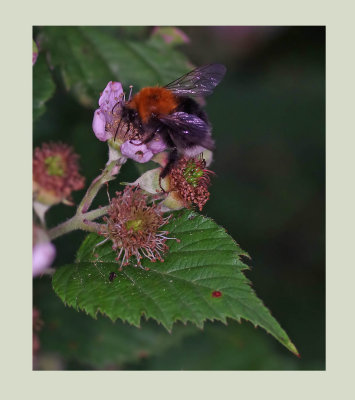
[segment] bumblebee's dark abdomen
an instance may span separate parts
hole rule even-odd
[[[202,108],[196,101],[189,97],[179,97],[179,104],[175,111],[178,112],[184,112],[188,114],[192,114],[197,116],[205,122],[209,124],[208,118],[207,115]]]

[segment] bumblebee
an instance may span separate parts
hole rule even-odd
[[[167,164],[160,174],[160,178],[164,178],[168,174],[174,163],[184,156],[192,157],[200,153],[205,149],[214,150],[214,142],[211,136],[211,127],[206,114],[199,103],[193,97],[201,98],[210,95],[225,75],[226,69],[223,64],[209,64],[195,69],[163,87],[145,87],[128,100],[117,103],[120,120],[116,128],[115,139],[118,134],[126,140],[139,139],[140,145],[147,143],[159,135],[170,151],[169,160]]]

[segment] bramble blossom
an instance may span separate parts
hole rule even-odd
[[[53,205],[62,202],[70,205],[70,196],[73,191],[82,189],[85,183],[85,179],[79,172],[78,156],[71,147],[63,143],[52,143],[44,143],[41,147],[37,147],[34,151],[33,164],[33,188],[34,198],[37,202],[48,205]]]
[[[188,159],[182,157],[172,169],[170,173],[170,183],[172,192],[176,192],[181,198],[185,207],[189,207],[192,205],[196,205],[199,209],[201,211],[203,207],[208,200],[210,195],[208,188],[210,184],[210,174],[213,172],[205,168],[206,165],[205,160],[196,158]]]
[[[123,192],[116,192],[116,197],[111,200],[108,212],[108,217],[104,217],[105,224],[101,229],[100,234],[106,238],[106,240],[111,240],[113,250],[117,252],[116,260],[120,262],[120,269],[129,264],[133,256],[139,267],[143,268],[141,265],[141,259],[146,258],[153,262],[157,260],[163,261],[163,254],[169,249],[165,242],[169,239],[167,236],[169,232],[160,229],[167,223],[170,217],[163,217],[160,207],[156,204],[147,205],[148,196],[138,187],[127,186]]]
[[[213,172],[206,168],[207,164],[205,160],[202,156],[190,158],[183,157],[174,165],[168,175],[161,179],[160,175],[164,167],[168,161],[168,157],[166,153],[161,153],[153,159],[162,165],[160,167],[146,171],[143,175],[134,182],[127,185],[137,185],[147,193],[154,194],[160,193],[163,198],[161,205],[164,212],[172,210],[177,210],[185,207],[189,208],[196,205],[200,211],[208,200],[210,195],[208,189],[210,182],[210,176]]]
[[[100,108],[95,111],[92,126],[94,132],[97,138],[101,141],[108,141],[110,147],[114,148],[116,152],[120,152],[123,157],[130,158],[140,163],[144,163],[150,161],[155,154],[165,150],[167,146],[159,134],[155,134],[153,138],[146,143],[142,143],[142,139],[137,127],[133,124],[127,124],[121,119],[122,103],[124,95],[121,83],[110,81],[100,96],[99,103]]]

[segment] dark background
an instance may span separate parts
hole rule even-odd
[[[179,27],[190,37],[190,42],[179,47],[196,66],[219,61],[227,66],[227,75],[211,97],[207,98],[206,109],[214,128],[213,133],[217,146],[211,168],[216,174],[211,187],[211,198],[202,212],[225,227],[229,233],[251,256],[251,271],[246,273],[258,295],[286,331],[300,352],[301,358],[297,359],[261,329],[255,329],[248,323],[208,324],[203,331],[184,338],[175,345],[158,354],[110,367],[124,369],[294,369],[319,370],[325,369],[325,27]],[[34,125],[34,146],[46,140],[62,140],[72,144],[80,154],[82,169],[89,182],[96,176],[106,161],[106,144],[99,142],[91,131],[93,111],[83,107],[60,86],[53,98],[48,102],[47,111]],[[76,250],[85,235],[79,231],[55,240],[58,252],[55,267],[71,261]],[[60,205],[51,209],[48,214],[50,226],[74,214],[72,208]],[[63,369],[85,369],[96,368],[77,359],[63,358],[58,354]],[[35,303],[40,309],[46,298],[37,295],[48,282],[44,279],[34,281]],[[123,170],[122,179],[133,180],[138,174],[129,161]],[[140,37],[149,34],[151,28],[130,27],[130,35]],[[42,335],[42,355],[46,355],[46,339]],[[106,203],[106,193],[102,193],[97,202]],[[73,197],[79,200],[83,191]],[[42,368],[52,369],[43,363]]]

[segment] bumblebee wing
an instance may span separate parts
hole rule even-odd
[[[181,149],[184,149],[193,145],[199,145],[209,150],[213,150],[214,144],[210,134],[210,126],[204,121],[195,115],[190,114],[183,112],[176,112],[169,115],[162,116],[158,119],[169,128],[170,137],[177,147]]]
[[[195,96],[207,96],[211,94],[216,86],[217,86],[224,76],[226,71],[226,67],[221,64],[209,64],[204,66],[197,68],[165,86],[165,88],[171,90],[175,95],[182,96],[186,95]]]

